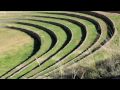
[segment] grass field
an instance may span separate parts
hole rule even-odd
[[[119,38],[120,30],[120,25],[119,27],[120,21],[120,15],[116,13],[97,11],[83,11],[79,12],[57,11],[20,11],[22,12],[16,11],[12,12],[2,11],[0,14],[0,71],[0,78],[3,79],[44,79],[67,78],[71,77],[71,79],[76,77],[76,76],[82,79],[91,78],[89,79],[100,78],[108,78],[115,77],[120,75],[119,55],[120,55],[119,51],[120,47],[120,36]]]

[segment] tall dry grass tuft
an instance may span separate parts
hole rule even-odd
[[[85,79],[99,79],[104,78],[104,79],[118,76],[120,75],[120,55],[114,55],[116,56],[111,57],[113,58],[107,59],[96,64],[96,70],[88,69],[90,70],[86,71],[85,75],[84,76]]]
[[[96,69],[87,68],[79,66],[80,67],[73,67],[66,70],[62,69],[61,69],[63,73],[55,75],[54,73],[54,76],[51,78],[57,79],[55,78],[60,79],[105,79],[118,76],[120,75],[120,55],[114,55],[116,56],[111,56],[113,57],[102,61],[98,63],[96,63]]]

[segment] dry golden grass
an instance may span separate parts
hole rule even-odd
[[[3,28],[5,29],[1,28],[3,29],[0,29],[0,54],[4,53],[5,51],[9,52],[10,50],[14,50],[20,47],[21,47],[26,44],[30,43],[32,41],[31,37],[29,37],[27,36],[26,38],[26,34],[19,31],[7,29]]]
[[[26,12],[22,11],[0,11],[0,19],[8,19],[12,18],[21,17],[23,14],[24,16]]]

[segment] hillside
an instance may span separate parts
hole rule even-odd
[[[119,13],[96,11],[81,11],[77,12],[61,11],[16,11],[2,11],[0,14],[0,78],[3,79],[55,79],[55,78],[59,79],[68,78],[73,79],[77,78],[84,79],[91,78],[89,79],[108,78],[120,76],[120,25],[119,27],[120,21],[120,17]]]

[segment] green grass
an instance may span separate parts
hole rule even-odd
[[[54,74],[58,75],[62,69],[62,72],[69,70],[77,69],[77,67],[93,68],[91,70],[99,71],[97,67],[98,63],[102,61],[109,60],[114,60],[113,57],[117,55],[119,55],[120,44],[120,40],[119,36],[120,32],[120,25],[119,27],[120,21],[119,22],[120,15],[103,12],[96,11],[96,12],[104,15],[110,18],[114,24],[116,28],[114,36],[112,37],[110,41],[109,41],[103,46],[100,44],[105,40],[110,37],[109,36],[107,30],[108,30],[105,21],[99,18],[87,14],[74,12],[60,11],[42,11],[38,12],[1,12],[0,16],[1,22],[0,21],[0,26],[10,26],[26,29],[34,32],[40,36],[41,40],[41,47],[39,51],[29,59],[27,60],[23,63],[24,60],[32,53],[34,45],[33,39],[26,34],[20,31],[10,29],[6,28],[0,28],[0,76],[6,73],[6,74],[0,78],[7,79],[16,79],[20,78],[21,79],[28,78],[32,79],[37,78],[42,78],[46,77],[51,76]],[[68,21],[65,21],[68,19],[79,22],[85,25],[87,31],[87,35],[81,45],[78,47],[73,51],[72,50],[78,45],[81,40],[82,35],[82,31],[83,29],[77,25]],[[59,27],[59,25],[54,24],[56,25],[49,24],[53,22],[58,23],[63,25],[70,29],[71,33],[72,33],[72,37],[70,41],[64,48],[60,49],[63,45],[67,39],[67,35],[63,28]],[[99,23],[99,24],[101,28],[101,34],[99,38],[95,41],[99,34],[98,34],[95,26],[94,23],[90,22],[87,20],[73,16],[71,16],[72,14],[77,15],[84,16],[92,19]],[[55,34],[57,38],[57,42],[54,47],[50,49],[51,46],[53,42],[52,37],[42,29],[36,28],[32,26],[33,24],[35,25],[44,27],[50,30]],[[97,51],[93,52],[92,51],[96,48],[97,48],[100,47]],[[82,59],[88,52],[90,54],[89,55]],[[61,13],[67,13],[67,15],[61,15]],[[45,22],[41,22],[36,20],[46,21]],[[24,24],[17,23],[15,22],[20,22]],[[39,17],[32,17],[34,16],[41,16]],[[26,20],[28,19],[34,19],[32,20]],[[10,70],[12,71],[5,73]],[[44,16],[48,16],[49,17],[44,17]],[[10,69],[14,68],[13,70]],[[90,75],[94,75],[94,72],[93,74]],[[11,46],[14,45],[14,47]],[[54,13],[56,14],[51,14]],[[21,19],[23,20],[18,20]],[[44,62],[43,64],[41,63]],[[41,64],[40,66],[38,65]]]
[[[26,34],[22,32],[14,30],[3,28],[1,28],[0,31],[0,44],[1,42],[0,47],[0,75],[1,75],[8,71],[14,67],[18,64],[21,63],[21,62],[29,57],[33,49],[33,39]],[[19,34],[20,36],[17,35]]]
[[[43,53],[48,50],[51,44],[50,42],[50,40],[51,42],[50,37],[43,35],[45,34],[42,34],[46,32],[40,32],[42,30],[38,29],[37,30],[38,33],[39,31],[40,36],[44,36],[43,39],[44,37],[44,41],[42,41],[47,43],[42,43],[43,46],[40,48],[43,49],[39,51],[37,56],[36,57],[36,58],[39,58],[41,54],[42,55],[41,58],[45,59],[45,58],[49,57],[52,53],[55,53],[62,45],[66,39],[66,36],[64,31],[59,27],[49,24],[39,22],[33,21],[27,20],[29,21],[25,20],[23,21],[21,22],[23,22],[35,24],[37,25],[47,27],[45,28],[52,30],[50,31],[54,31],[55,35],[56,34],[58,41],[54,48],[53,48],[48,52],[43,55],[42,56]],[[10,26],[14,26],[24,28],[22,27],[26,27],[28,26],[13,24],[14,25],[10,24]],[[35,57],[33,57],[32,59],[28,60],[27,59],[27,63],[31,62],[34,58],[35,60]],[[31,31],[32,30],[35,32],[36,29],[31,27]],[[59,30],[59,32],[55,31],[54,27],[55,28]],[[36,60],[32,63],[36,63],[37,66],[39,64],[35,62],[37,61]],[[64,35],[64,37],[61,37],[61,35]],[[30,27],[31,26],[27,27],[30,28]]]
[[[107,33],[107,28],[105,23],[101,20],[94,17],[93,16],[92,18],[98,21],[99,21],[100,25],[102,29],[102,33],[101,36],[95,45],[92,46],[92,48],[90,48],[90,51],[95,48],[101,45],[99,44],[102,42],[104,42],[102,41],[106,38],[108,38]],[[41,73],[39,73],[36,75],[34,76],[39,76],[43,74],[45,74],[45,72],[48,73],[51,69],[51,68],[47,68],[49,69]],[[61,66],[65,63],[65,59],[66,61],[67,59],[66,57],[61,64],[61,61],[58,65],[57,63],[56,66],[57,68],[59,64],[60,67]],[[70,62],[71,64],[70,65],[74,63],[74,61],[78,60],[80,57],[79,55],[79,58],[77,58]],[[100,55],[96,58],[100,58],[104,56],[101,54],[97,54]],[[77,14],[80,15],[91,17],[92,16],[90,16],[82,14]],[[89,41],[93,39],[89,38],[88,41],[89,39]],[[82,54],[81,57],[85,55],[83,54]],[[55,68],[54,66],[52,67],[54,69]],[[94,57],[89,58],[91,59]],[[59,17],[61,16],[59,15],[58,15]],[[68,57],[71,58],[71,57],[72,56]],[[67,66],[69,65],[68,63]],[[34,78],[36,77],[31,77]],[[62,17],[64,17],[63,15]],[[65,66],[64,68],[66,68]],[[74,14],[74,13],[73,12],[73,14]],[[66,17],[65,16],[65,18],[66,18]],[[91,33],[92,33],[92,32],[91,31]],[[84,45],[83,44],[83,46],[84,46]],[[102,55],[102,56],[101,57],[101,55]],[[68,60],[69,60],[70,59],[68,59]],[[59,68],[58,69],[59,71]]]
[[[51,55],[54,54],[62,46],[66,39],[66,35],[65,32],[60,27],[49,24],[46,24],[46,23],[36,22],[36,21],[24,21],[24,22],[29,22],[30,23],[31,22],[31,23],[35,23],[36,25],[40,25],[46,27],[46,28],[53,30],[56,35],[58,40],[57,44],[55,45],[55,47],[51,49],[49,52],[45,54],[42,57],[40,57],[40,61],[41,59],[45,60],[47,58]],[[36,61],[33,62],[32,66],[38,65],[38,63],[36,63]],[[64,35],[64,37],[61,37],[61,35]],[[46,40],[48,40],[47,38]],[[57,30],[59,30],[57,31]],[[60,31],[58,32],[58,31]],[[46,45],[48,45],[46,44]],[[35,63],[35,65],[34,64]],[[23,22],[23,21],[22,21]],[[46,26],[47,26],[47,27]],[[56,29],[55,29],[56,28]]]
[[[70,60],[74,58],[79,54],[85,50],[85,49],[91,45],[91,42],[92,44],[94,40],[97,36],[97,34],[95,26],[90,22],[86,20],[75,18],[67,16],[66,17],[62,15],[51,15],[50,13],[50,16],[54,17],[52,16],[58,17],[72,19],[82,23],[87,27],[87,35],[86,39],[82,45],[77,49],[69,55],[68,54],[67,58],[64,59],[62,63],[60,61],[60,63],[53,66],[52,69],[56,68],[54,66],[58,67],[59,66],[60,66]],[[51,70],[51,68],[47,68],[49,69],[45,71],[48,72],[48,70]],[[49,16],[49,14],[46,15]]]
[[[48,63],[46,63],[46,65],[44,63],[45,66],[44,68],[47,67],[47,65],[51,65],[51,62],[55,62],[60,59],[59,58],[61,58],[62,56],[65,56],[65,54],[69,53],[73,48],[75,48],[76,45],[79,43],[78,40],[80,40],[81,37],[81,30],[80,27],[77,26],[69,22],[63,20],[49,19],[47,18],[45,19],[44,17],[43,20],[47,20],[48,21],[48,20],[51,20],[52,21],[54,20],[54,22],[57,22],[63,24],[69,27],[71,30],[73,35],[72,39],[70,42],[63,50],[61,50],[59,53],[56,54],[54,57],[54,59],[53,58],[49,60]],[[64,36],[63,34],[60,34],[60,37],[62,35]],[[25,72],[24,71],[21,71],[25,73],[26,71]],[[78,41],[76,42],[76,40]],[[55,60],[57,58],[57,60]],[[19,76],[19,73],[18,76]],[[48,64],[48,63],[50,63]],[[42,18],[41,18],[42,19]],[[58,47],[58,46],[57,46]],[[41,59],[40,60],[41,60]],[[26,69],[27,70],[27,69]],[[38,71],[38,70],[37,70]],[[35,72],[34,72],[35,73]],[[32,75],[32,74],[31,74]],[[17,76],[17,75],[16,76]]]
[[[22,25],[16,24],[11,24],[13,23],[5,25],[8,26],[12,26],[21,28],[33,31],[38,34],[41,38],[41,44],[42,42],[41,47],[41,49],[33,56],[28,60],[22,64],[18,66],[19,68],[25,66],[26,65],[37,58],[38,57],[39,57],[43,54],[50,48],[51,44],[51,38],[48,33],[45,32],[39,29],[35,28],[31,26]],[[9,74],[5,75],[4,78],[11,74],[12,72],[13,74],[13,69],[10,73],[9,71]],[[15,71],[14,69],[14,72],[19,69],[17,67]],[[47,38],[47,42],[46,40]]]
[[[101,61],[103,61],[107,59],[107,60],[111,60],[109,59],[111,58],[115,55],[119,54],[118,49],[120,47],[116,46],[116,44],[113,42],[115,41],[115,37],[118,38],[118,35],[114,35],[112,39],[113,40],[111,40],[105,45],[104,46],[104,47],[100,49],[93,53],[90,54],[92,55],[90,55],[84,59],[76,63],[75,67],[76,65],[76,67],[80,65],[80,66],[92,68],[96,68],[96,64],[100,62]],[[119,22],[115,20],[116,23],[117,23]],[[117,49],[114,48],[116,47]],[[114,15],[113,17],[115,17]],[[118,24],[114,24],[116,25]]]

